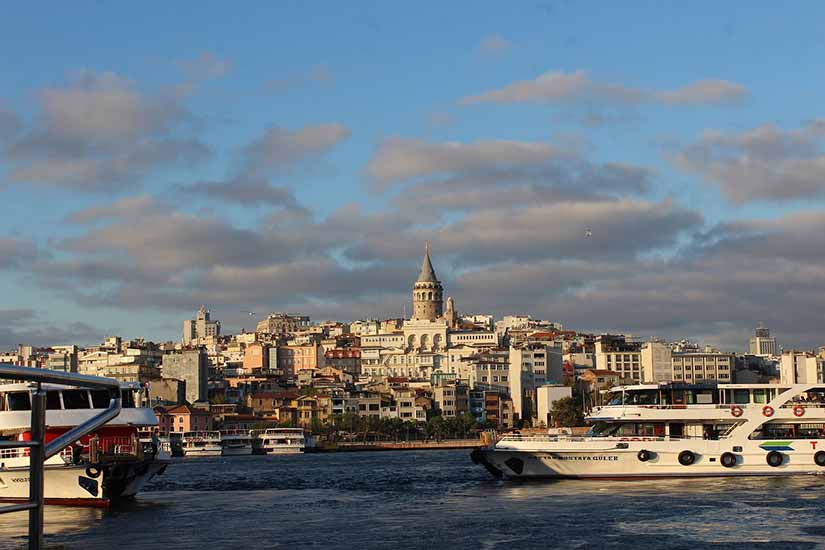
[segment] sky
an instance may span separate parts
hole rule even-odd
[[[641,337],[686,338],[732,350],[744,350],[757,322],[764,322],[786,349],[825,345],[825,114],[820,106],[824,88],[822,3],[716,2],[455,2],[251,2],[238,6],[214,2],[30,3],[5,6],[0,32],[0,347],[95,342],[110,334],[164,340],[180,338],[182,323],[204,303],[229,332],[247,329],[271,310],[304,313],[316,320],[400,317],[408,306],[426,240],[437,272],[460,313],[528,314],[583,331],[628,333]]]

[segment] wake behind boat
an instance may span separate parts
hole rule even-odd
[[[636,385],[614,388],[608,396],[606,405],[595,410],[587,417],[593,427],[584,437],[509,434],[490,447],[473,451],[470,457],[497,477],[516,478],[635,478],[825,474],[825,385],[722,384],[691,385],[672,383]]]

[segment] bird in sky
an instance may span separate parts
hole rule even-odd
[[[252,311],[245,310],[241,312],[248,314],[250,316],[255,316],[256,314],[256,313]]]
[[[592,231],[589,227],[587,228],[586,228],[584,233],[585,237],[592,237]]]

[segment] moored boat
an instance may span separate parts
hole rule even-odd
[[[303,428],[269,428],[257,434],[256,443],[256,451],[261,454],[294,454],[303,452],[306,445],[306,438]]]
[[[220,432],[214,431],[207,431],[205,432],[184,432],[181,438],[181,447],[183,456],[188,457],[211,456],[221,456],[223,449],[221,442],[221,436]]]
[[[608,396],[606,405],[596,409],[587,417],[593,426],[583,437],[515,434],[503,437],[492,446],[474,451],[470,457],[497,477],[514,478],[552,477],[563,478],[637,478],[825,474],[825,385],[721,384],[689,384],[670,383],[637,385],[614,388]]]
[[[106,424],[67,447],[44,462],[44,495],[46,504],[68,504],[104,506],[113,501],[135,496],[149,479],[164,471],[169,462],[168,456],[147,452],[140,439],[139,430],[152,430],[158,424],[152,409],[141,407],[141,388],[139,384],[121,384],[121,412]],[[53,384],[42,384],[41,389],[46,392],[46,442],[51,441],[100,413],[109,406],[110,395],[107,390],[89,389]],[[26,383],[0,384],[0,440],[28,441],[31,437],[31,393],[34,385]],[[0,501],[18,502],[27,500],[29,495],[29,450],[25,448],[0,449]]]
[[[247,430],[242,430],[231,432],[221,432],[222,456],[232,456],[251,455],[253,451],[253,443],[251,433]]]

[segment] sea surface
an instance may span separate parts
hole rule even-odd
[[[115,549],[378,548],[475,549],[518,548],[732,548],[812,548],[825,546],[825,476],[802,477],[648,481],[556,481],[524,482],[498,481],[470,462],[468,451],[399,451],[277,456],[178,459],[132,503],[105,510],[64,507],[46,507],[46,546],[78,550]],[[0,515],[0,548],[20,548],[25,542],[26,514]]]

